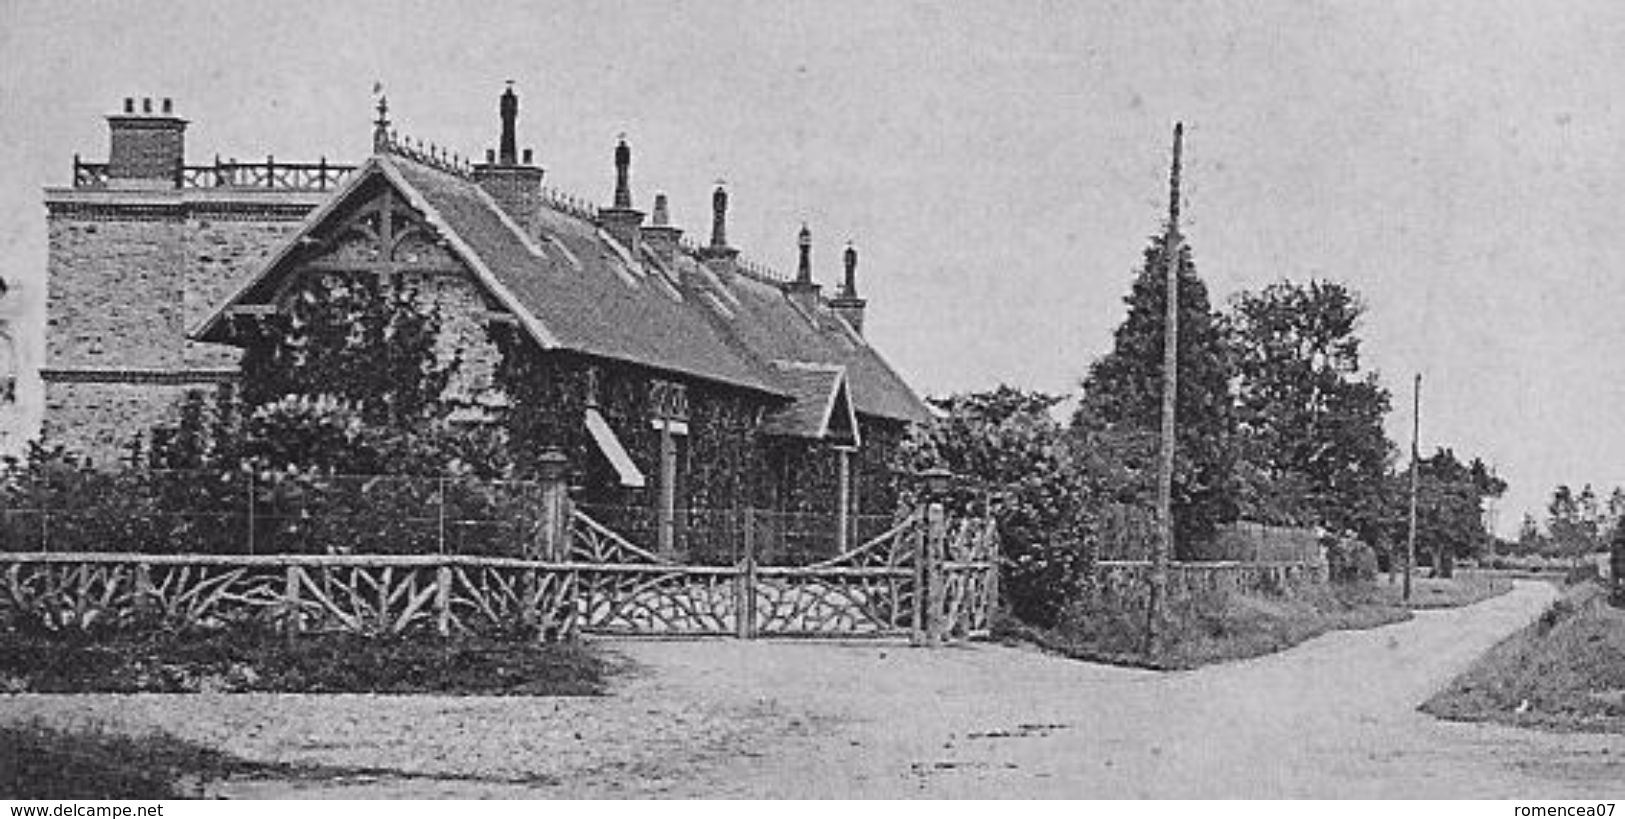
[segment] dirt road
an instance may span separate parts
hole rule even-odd
[[[1546,584],[1522,583],[1513,592],[1467,609],[1420,613],[1415,621],[1371,631],[1332,634],[1276,656],[1189,672],[1162,674],[1090,665],[1001,646],[962,646],[930,651],[894,644],[755,641],[615,642],[608,645],[643,666],[605,699],[542,699],[267,696],[12,697],[0,699],[0,720],[41,713],[58,722],[95,718],[130,731],[154,725],[252,758],[376,771],[295,781],[233,781],[218,788],[226,796],[801,797],[1593,797],[1619,793],[1625,778],[1625,737],[1543,734],[1507,728],[1440,723],[1413,708],[1495,641],[1532,619],[1555,594]]]

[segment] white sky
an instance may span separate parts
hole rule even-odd
[[[603,202],[612,188],[611,146],[622,131],[634,147],[633,184],[641,207],[666,190],[676,223],[704,239],[711,183],[725,178],[732,192],[730,238],[749,254],[789,270],[801,220],[814,229],[816,276],[832,284],[842,242],[857,241],[870,335],[921,391],[936,393],[1009,384],[1067,391],[1107,346],[1145,238],[1158,227],[1172,121],[1187,121],[1188,231],[1201,273],[1218,298],[1286,276],[1340,278],[1369,302],[1365,354],[1397,394],[1389,431],[1403,449],[1409,442],[1409,373],[1425,372],[1423,443],[1484,456],[1512,483],[1499,528],[1512,532],[1523,508],[1539,509],[1555,482],[1625,484],[1625,276],[1625,237],[1612,206],[1625,169],[1616,159],[1624,118],[1625,6],[1617,3],[1285,2],[684,2],[594,3],[0,2],[0,276],[38,284],[45,264],[41,186],[67,184],[74,152],[99,162],[106,154],[105,116],[126,96],[172,97],[189,120],[189,158],[361,159],[368,147],[372,83],[383,81],[402,130],[477,157],[496,142],[495,98],[507,78],[521,91],[520,146],[534,146],[550,183]]]

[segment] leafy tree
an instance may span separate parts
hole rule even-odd
[[[1610,494],[1606,507],[1606,521],[1605,525],[1606,531],[1612,533],[1611,537],[1616,541],[1619,536],[1620,529],[1625,528],[1625,487],[1616,487]]]
[[[1438,448],[1433,455],[1421,459],[1419,473],[1417,531],[1418,547],[1430,551],[1434,576],[1449,577],[1453,574],[1454,559],[1481,553],[1492,537],[1484,526],[1482,511],[1484,499],[1503,494],[1507,486],[1479,457],[1463,464],[1450,448]],[[1397,522],[1405,519],[1407,512],[1403,505],[1395,504],[1389,519]],[[1408,473],[1395,473],[1391,479],[1395,483],[1408,483]],[[1408,499],[1408,485],[1405,492],[1390,492],[1394,499]]]
[[[1611,540],[1610,573],[1610,582],[1611,588],[1610,601],[1613,606],[1625,609],[1625,521],[1615,526]]]
[[[1354,292],[1338,282],[1312,280],[1304,285],[1285,280],[1235,298],[1231,312],[1237,377],[1237,427],[1250,484],[1257,487],[1247,517],[1269,522],[1316,523],[1336,531],[1353,532],[1369,543],[1378,542],[1381,525],[1381,487],[1392,449],[1383,429],[1383,418],[1390,407],[1390,395],[1373,374],[1361,371],[1359,325],[1365,307]]]
[[[1521,521],[1517,540],[1515,546],[1517,553],[1521,555],[1530,555],[1543,553],[1547,547],[1547,539],[1533,515],[1526,512]]]
[[[1188,245],[1181,245],[1178,263],[1178,391],[1176,397],[1177,431],[1173,497],[1176,543],[1191,543],[1210,538],[1216,523],[1235,519],[1237,511],[1233,442],[1235,428],[1231,384],[1234,373],[1224,320],[1211,309],[1206,287],[1197,274]],[[1082,385],[1082,399],[1071,426],[1083,450],[1105,443],[1138,453],[1127,460],[1117,488],[1121,500],[1149,508],[1155,503],[1157,459],[1143,457],[1154,452],[1160,429],[1166,305],[1165,273],[1166,243],[1153,237],[1125,302],[1129,312],[1115,332],[1113,349],[1091,365]]]
[[[1082,496],[1075,469],[1071,468],[1060,425],[1049,415],[1059,397],[1002,386],[990,392],[962,394],[931,400],[945,415],[907,442],[902,452],[902,469],[913,471],[941,467],[968,479],[959,486],[958,504],[974,507],[987,502],[997,522],[1001,538],[1002,590],[1016,618],[1040,626],[1052,626],[1077,589],[1085,564],[1077,527]]]
[[[1556,487],[1548,504],[1548,529],[1553,552],[1576,559],[1585,554],[1602,549],[1606,534],[1602,511],[1593,488],[1587,483],[1577,495],[1567,484]]]

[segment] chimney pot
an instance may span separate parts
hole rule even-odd
[[[849,241],[844,253],[845,277],[840,291],[835,299],[831,301],[830,306],[858,335],[862,337],[866,301],[858,296],[855,283],[855,271],[857,263],[857,251]]]
[[[811,266],[811,231],[804,222],[798,235],[799,263],[797,275],[794,280],[781,286],[793,304],[797,306],[802,313],[811,318],[815,315],[819,302],[820,286],[812,281]]]
[[[518,99],[513,89],[512,81],[509,81],[499,101],[499,111],[502,127],[499,145],[499,159],[502,165],[516,165],[516,121],[518,113]]]
[[[798,235],[799,261],[797,282],[801,284],[811,284],[811,252],[812,240],[810,230],[807,224],[803,223]]]
[[[857,251],[849,241],[844,252],[844,268],[845,276],[842,291],[840,295],[843,298],[857,298],[855,284],[855,270],[857,263]]]
[[[630,190],[630,174],[631,150],[623,137],[619,140],[614,153],[614,157],[616,169],[616,186],[613,201],[613,207],[617,209],[631,209],[632,205]]]
[[[667,196],[663,193],[657,193],[654,199],[653,213],[652,218],[652,225],[658,227],[665,227],[669,226],[669,208]]]
[[[726,230],[726,215],[728,204],[728,196],[723,186],[718,185],[713,194],[713,226],[710,244],[712,248],[721,249],[727,247]]]

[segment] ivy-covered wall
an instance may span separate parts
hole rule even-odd
[[[504,417],[521,472],[533,472],[537,455],[554,446],[567,455],[578,502],[594,506],[652,508],[657,504],[660,469],[660,435],[650,403],[651,383],[656,379],[680,381],[672,375],[621,363],[596,360],[571,353],[541,350],[515,327],[497,324],[491,332],[501,353],[495,380],[509,401]],[[681,378],[688,394],[688,434],[676,436],[678,509],[735,512],[748,508],[781,512],[834,514],[839,495],[839,452],[826,443],[760,436],[756,430],[773,399],[700,381]],[[905,428],[899,423],[865,416],[861,418],[863,445],[853,459],[853,491],[860,514],[890,515],[898,502],[892,462]],[[621,486],[616,472],[592,441],[584,423],[590,379],[597,381],[598,408],[649,483],[641,490]]]

